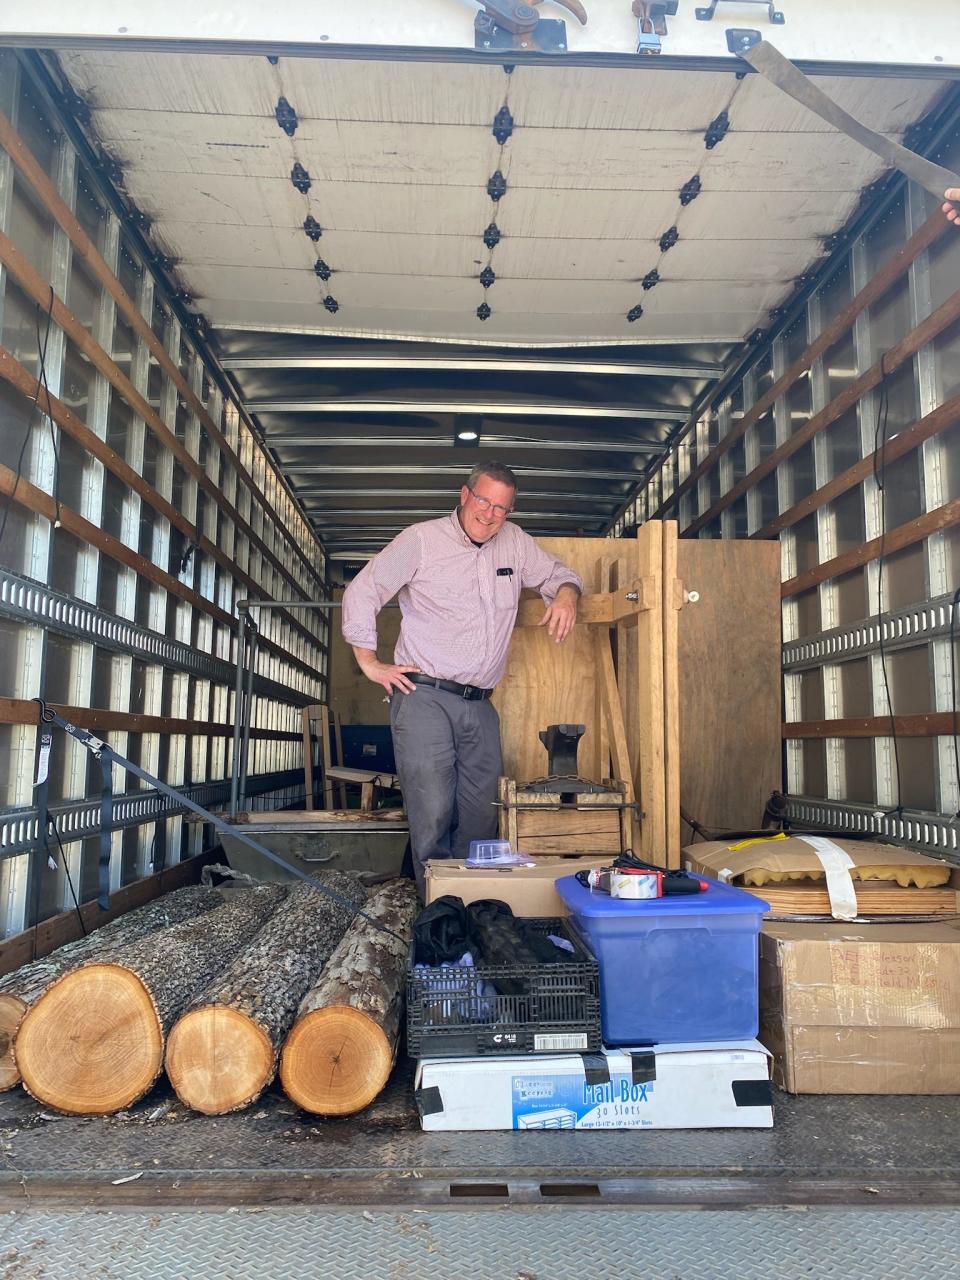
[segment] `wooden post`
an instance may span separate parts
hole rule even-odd
[[[601,782],[608,776],[610,768],[610,740],[607,717],[604,711],[602,692],[599,679],[596,684],[594,717],[595,729],[594,778]],[[595,576],[595,588],[598,593],[607,593],[610,589],[610,558],[604,557],[597,561]],[[593,628],[597,637],[607,637],[609,647],[609,629],[597,623]]]
[[[305,806],[307,810],[315,810],[314,791],[312,725],[313,717],[318,708],[312,705],[302,707],[302,723],[304,762],[305,792]]]
[[[343,751],[341,715],[339,711],[334,711],[333,718],[336,753],[336,763],[342,767],[345,763]],[[347,809],[347,796],[346,783],[341,780],[338,784],[338,795],[341,809]],[[362,804],[362,808],[373,807]]]
[[[324,808],[328,810],[333,809],[333,783],[328,774],[332,764],[330,745],[330,715],[328,705],[320,704],[317,709],[319,713],[321,756],[323,775]]]
[[[662,525],[663,583],[663,666],[664,744],[665,864],[668,868],[679,868],[681,863],[680,800],[680,710],[678,656],[678,632],[679,612],[683,605],[683,585],[677,575],[678,549],[678,522],[665,520]]]
[[[648,521],[637,531],[637,576],[642,580],[645,603],[650,607],[636,614],[636,626],[629,625],[631,619],[618,622],[619,683],[621,698],[626,699],[625,717],[631,756],[634,766],[635,793],[645,816],[641,822],[639,855],[651,861],[662,864],[666,849],[664,799],[663,601],[662,524],[658,521]]]

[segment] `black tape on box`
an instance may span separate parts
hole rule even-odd
[[[653,1049],[630,1051],[632,1083],[636,1085],[656,1081],[656,1056]]]
[[[586,1082],[590,1086],[609,1083],[610,1079],[609,1068],[606,1057],[601,1054],[581,1054]]]
[[[736,1080],[731,1083],[735,1102],[738,1107],[749,1107],[772,1106],[773,1099],[771,1082],[767,1080]]]
[[[439,1086],[431,1086],[424,1089],[418,1089],[415,1094],[415,1101],[418,1112],[421,1119],[431,1115],[442,1113],[444,1109]]]

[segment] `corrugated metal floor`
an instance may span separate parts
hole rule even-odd
[[[956,1274],[960,1259],[955,1216],[950,1210],[908,1211],[885,1210],[741,1213],[664,1211],[510,1210],[506,1212],[336,1211],[325,1213],[286,1209],[218,1216],[181,1211],[161,1216],[144,1213],[20,1213],[0,1218],[0,1279],[72,1280],[80,1276],[109,1280],[240,1280],[323,1275],[342,1280],[388,1277],[415,1280],[553,1280],[606,1276],[652,1280],[771,1280],[816,1276],[821,1280],[874,1280],[878,1277],[938,1279]]]
[[[555,1203],[562,1197],[595,1204],[634,1203],[653,1205],[956,1204],[960,1198],[960,1097],[794,1098],[779,1094],[773,1131],[743,1130],[582,1133],[548,1132],[469,1134],[422,1134],[413,1105],[410,1067],[404,1063],[381,1099],[354,1120],[324,1122],[299,1111],[276,1088],[247,1111],[219,1118],[202,1117],[183,1108],[163,1084],[127,1113],[100,1119],[63,1118],[45,1111],[19,1090],[0,1096],[0,1210],[52,1204],[111,1208],[120,1205],[417,1205]]]

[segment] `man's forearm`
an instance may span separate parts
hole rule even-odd
[[[351,645],[352,650],[358,665],[362,671],[366,671],[372,664],[376,664],[378,660],[376,651],[358,646]]]

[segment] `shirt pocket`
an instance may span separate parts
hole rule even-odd
[[[511,574],[495,575],[493,597],[496,609],[508,609],[515,610],[518,604],[520,592],[519,574],[515,571]]]

